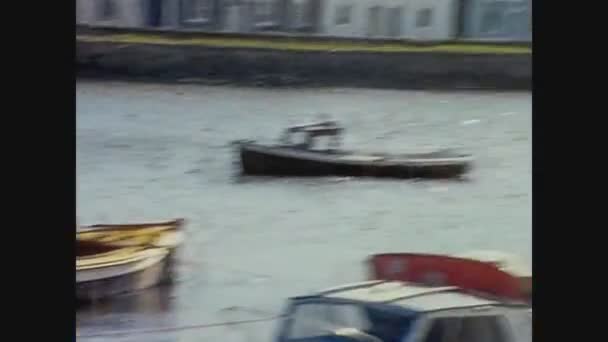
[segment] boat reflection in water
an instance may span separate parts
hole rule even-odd
[[[131,331],[170,328],[176,326],[177,322],[174,312],[173,286],[159,286],[110,298],[92,303],[80,304],[76,310],[78,335],[83,336],[96,336],[100,339],[106,338],[103,336],[109,333],[108,337],[115,338],[115,336],[110,336],[113,332],[122,331]]]
[[[166,285],[151,288],[92,303],[80,303],[77,309],[78,315],[83,315],[83,317],[90,314],[103,315],[117,313],[137,313],[160,314],[170,312],[172,308],[172,298],[173,286]]]

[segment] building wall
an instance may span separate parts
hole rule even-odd
[[[324,0],[321,12],[322,17],[320,28],[320,33],[331,36],[373,38],[441,39],[449,39],[454,37],[457,27],[457,0],[367,0],[363,1],[341,0]],[[351,8],[349,20],[345,20],[347,8]]]
[[[180,16],[180,4],[181,4],[179,0],[164,0],[162,7],[162,18],[163,26],[169,28],[180,28],[179,14]]]
[[[306,33],[314,34],[318,32],[319,24],[319,19],[321,16],[321,0],[285,0],[285,13],[283,30],[287,32]]]
[[[363,26],[364,28],[362,6],[358,6],[358,2],[350,0],[323,0],[321,7],[320,34],[333,36],[348,37],[357,37],[363,35]]]
[[[285,7],[284,9],[285,2],[281,0],[210,0],[216,2],[216,8],[217,24],[213,27],[198,27],[204,31],[239,32],[243,33],[266,32],[276,32],[281,31],[284,25]],[[183,22],[181,26],[185,26]]]
[[[531,40],[532,35],[531,26],[532,4],[531,0],[463,0],[463,36],[467,38],[490,39],[516,39]]]
[[[229,32],[250,32],[252,27],[249,12],[249,5],[246,1],[240,0],[230,0],[221,2],[220,19],[220,31]]]
[[[145,1],[139,0],[76,0],[77,12],[77,17],[76,19],[78,24],[97,25],[103,25],[119,27],[140,27],[145,26],[145,22],[147,12],[145,6]],[[108,6],[104,12],[104,5]]]
[[[305,34],[357,38],[393,38],[427,40],[440,40],[453,38],[531,40],[531,0],[76,0],[78,24],[100,25],[122,27],[148,27],[151,23],[152,4],[158,1],[161,5],[159,26],[166,28],[184,28],[210,32],[214,31],[244,33],[267,32],[287,32]],[[193,9],[193,3],[209,5],[205,19]],[[103,17],[103,3],[114,6],[114,14]]]
[[[222,1],[218,0],[171,0],[178,3],[176,10],[178,26],[183,28],[194,29],[205,31],[216,31],[220,26],[220,16]]]
[[[458,0],[410,0],[410,8],[407,26],[408,29],[403,38],[436,40],[451,39],[456,36],[458,15],[457,17]],[[428,26],[419,26],[418,23],[421,19],[422,12],[429,9],[431,12],[430,22]]]

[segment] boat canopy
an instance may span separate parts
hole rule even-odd
[[[338,135],[343,132],[344,128],[339,125],[336,121],[331,120],[329,121],[323,121],[314,123],[295,125],[287,128],[286,133],[294,133],[303,132],[313,136],[329,136]]]
[[[292,297],[284,315],[284,321],[279,330],[278,342],[364,341],[388,342],[410,340],[414,338],[418,341],[446,341],[451,336],[450,341],[496,341],[511,342],[511,328],[508,324],[511,317],[519,317],[528,310],[528,306],[518,303],[509,303],[476,296],[456,287],[433,287],[399,281],[366,281],[328,289],[309,296]]]
[[[287,145],[303,149],[309,149],[313,148],[315,138],[324,136],[331,137],[329,146],[331,150],[339,147],[340,143],[339,138],[344,129],[335,121],[323,121],[321,122],[291,126],[286,129],[281,139],[281,143]],[[294,143],[292,140],[292,135],[297,134],[302,132],[305,136],[305,141],[298,143]]]

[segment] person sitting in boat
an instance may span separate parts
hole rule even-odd
[[[312,148],[314,143],[314,136],[313,134],[297,131],[292,131],[292,129],[288,129],[281,138],[281,144],[297,149],[307,150]],[[295,138],[301,141],[293,141],[294,135],[297,137],[302,137],[302,140]]]
[[[312,148],[314,145],[314,139],[312,135],[311,134],[307,134],[304,140],[300,143],[295,144],[294,147],[300,149],[307,150],[312,149]]]

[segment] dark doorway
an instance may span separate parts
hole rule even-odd
[[[457,12],[456,35],[457,38],[463,38],[467,34],[466,27],[466,22],[467,16],[470,12],[470,0],[462,0],[458,2]]]
[[[161,26],[162,20],[162,0],[148,0],[148,20],[147,25],[153,27],[157,27]]]

